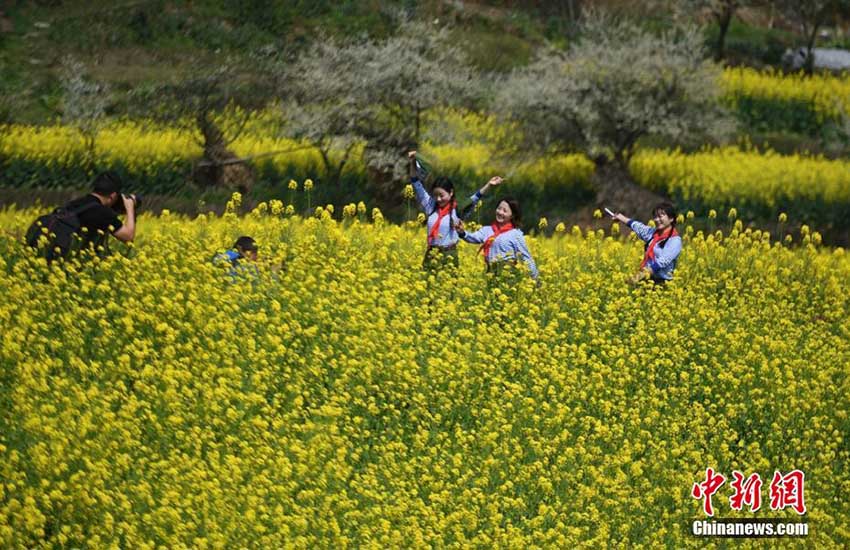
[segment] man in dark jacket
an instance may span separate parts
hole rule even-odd
[[[121,194],[121,179],[115,172],[107,171],[97,175],[93,181],[92,192],[86,196],[75,199],[65,205],[66,209],[79,210],[78,217],[80,221],[82,243],[82,248],[106,246],[107,235],[111,234],[122,242],[132,242],[135,236],[135,214],[136,200],[134,196]],[[123,222],[117,217],[117,211],[122,211],[127,212]]]

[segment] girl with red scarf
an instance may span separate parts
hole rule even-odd
[[[513,262],[522,261],[527,265],[533,279],[537,280],[539,273],[536,265],[531,255],[522,232],[518,227],[521,221],[521,214],[518,202],[511,198],[504,198],[499,203],[496,210],[496,220],[492,225],[486,226],[475,232],[469,233],[464,231],[462,221],[457,224],[458,233],[459,237],[469,243],[481,245],[480,250],[484,257],[488,270],[498,270],[505,261]]]
[[[671,280],[682,246],[682,241],[676,229],[676,219],[677,215],[675,207],[670,202],[662,202],[653,209],[653,218],[655,222],[655,228],[650,227],[635,220],[630,219],[619,213],[613,214],[612,218],[625,224],[633,231],[646,243],[644,257],[640,265],[638,273],[628,279],[629,283],[636,284],[643,280],[650,279],[657,284],[663,284]]]
[[[410,151],[408,155],[411,181],[419,206],[426,215],[427,227],[427,248],[423,265],[428,268],[452,263],[456,268],[458,264],[457,246],[458,234],[455,228],[455,223],[469,215],[475,205],[491,186],[498,186],[503,180],[498,176],[494,177],[470,198],[471,203],[458,215],[453,182],[449,178],[439,177],[434,181],[430,195],[426,190],[421,180],[416,160],[416,151]]]

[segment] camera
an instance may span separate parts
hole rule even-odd
[[[121,198],[118,199],[112,207],[115,212],[119,214],[126,214],[123,198],[128,198],[132,199],[136,210],[140,209],[142,205],[142,196],[138,194],[121,194]]]

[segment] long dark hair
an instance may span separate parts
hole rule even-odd
[[[675,228],[677,221],[676,219],[678,215],[676,208],[671,202],[667,201],[662,201],[655,206],[652,211],[652,218],[660,211],[665,213],[671,220],[671,228]]]
[[[454,226],[453,211],[457,207],[456,196],[453,182],[449,177],[441,176],[436,178],[431,187],[432,194],[436,188],[441,188],[451,195],[450,203],[452,207],[449,212],[449,219],[450,226]],[[433,210],[427,215],[429,216],[438,211],[439,207],[435,200]]]
[[[514,226],[514,227],[518,228],[522,221],[522,216],[520,207],[519,203],[516,199],[512,197],[507,196],[499,199],[497,203],[497,207],[502,202],[506,202],[511,210],[511,222]]]
[[[652,211],[652,218],[659,212],[665,213],[671,220],[671,225],[666,237],[660,240],[657,245],[658,247],[663,249],[669,240],[673,235],[673,231],[675,230],[677,221],[676,220],[678,214],[674,205],[668,201],[662,201],[655,206]],[[645,242],[644,248],[645,252],[649,246],[649,242]]]
[[[436,178],[431,186],[432,193],[436,188],[441,188],[453,195],[454,191],[454,185],[453,181],[449,178],[445,176],[441,176]]]

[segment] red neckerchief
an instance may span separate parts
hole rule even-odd
[[[438,210],[438,215],[437,219],[429,232],[428,237],[428,244],[431,245],[434,240],[436,240],[441,222],[442,218],[449,214],[456,206],[456,201],[452,200],[444,207]]]
[[[515,228],[511,222],[508,222],[500,227],[497,223],[493,223],[491,227],[493,231],[493,235],[486,239],[480,248],[480,250],[483,254],[486,260],[488,259],[490,250],[494,241],[500,234],[507,232]]]
[[[658,230],[654,233],[652,238],[646,249],[645,255],[641,263],[640,267],[642,270],[647,263],[655,259],[655,253],[654,251],[655,247],[660,241],[668,239],[674,236],[679,236],[675,228],[676,227],[671,227],[667,234],[663,235]]]

